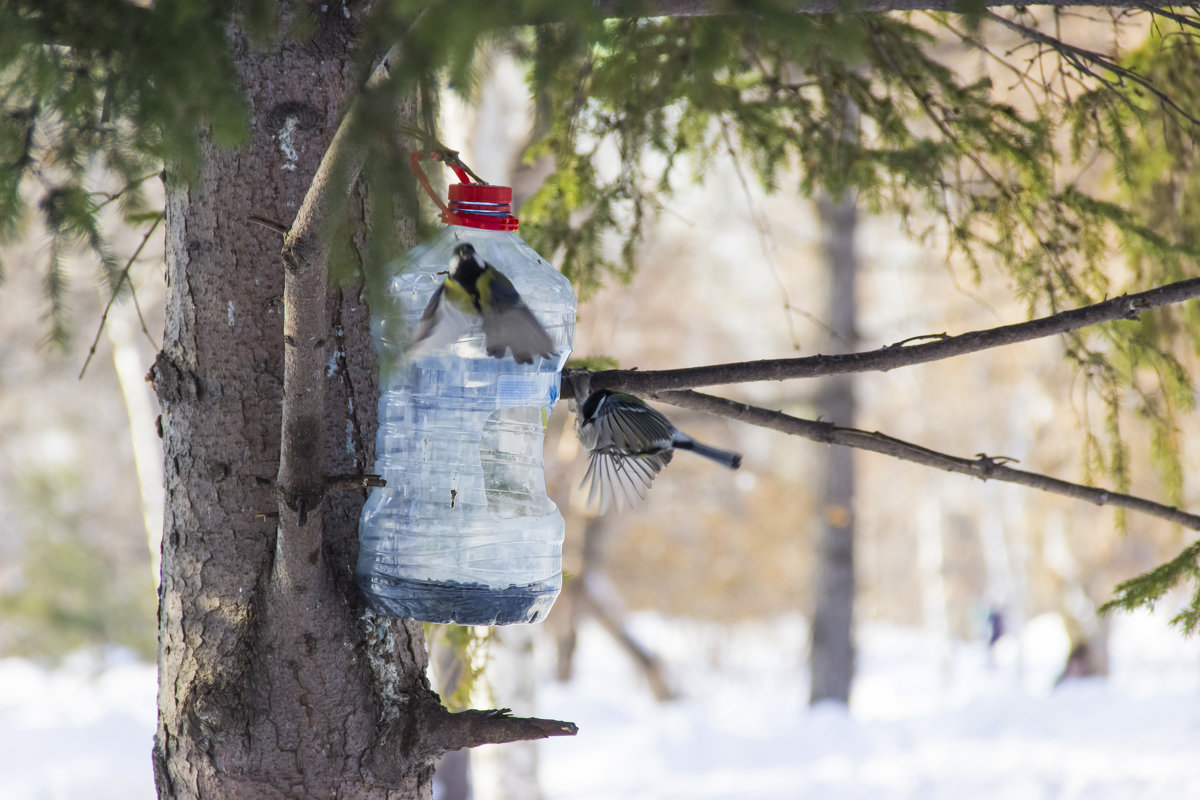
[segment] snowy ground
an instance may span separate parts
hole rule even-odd
[[[19,659],[0,659],[0,800],[140,800],[154,797],[150,752],[155,725],[156,674],[154,666],[118,657],[101,669],[93,658],[74,658],[59,670],[50,672]]]
[[[577,660],[586,669],[573,684],[545,691],[541,713],[578,722],[581,732],[575,740],[549,742],[542,750],[542,781],[551,800],[647,799],[740,800],[747,798],[917,798],[1130,800],[1200,798],[1200,776],[1195,759],[1200,749],[1200,642],[1183,640],[1152,619],[1126,617],[1116,624],[1113,677],[1108,681],[1084,680],[1050,691],[1068,646],[1060,623],[1045,617],[1026,627],[1021,648],[1013,638],[1002,640],[991,668],[982,644],[958,644],[951,651],[919,633],[876,627],[865,631],[858,682],[849,713],[835,706],[807,710],[803,669],[803,626],[797,621],[727,632],[641,620],[641,638],[662,645],[684,700],[659,706],[632,680],[630,668],[597,631],[586,637]],[[633,684],[632,700],[620,699]]]
[[[1001,640],[994,667],[988,665],[982,645],[960,643],[949,649],[919,633],[875,626],[864,631],[859,680],[850,712],[834,707],[806,709],[803,670],[804,628],[798,619],[728,630],[642,616],[636,620],[636,634],[663,654],[669,679],[683,697],[668,704],[655,704],[627,661],[600,630],[585,628],[576,662],[581,672],[569,686],[545,685],[539,714],[578,722],[579,737],[549,741],[541,749],[542,780],[548,800],[809,798],[1018,799],[1143,800],[1200,798],[1200,642],[1183,639],[1148,617],[1120,617],[1115,628],[1112,679],[1078,681],[1050,691],[1066,645],[1060,626],[1045,618],[1028,625],[1021,641]],[[151,666],[119,660],[100,670],[83,658],[52,673],[11,658],[0,662],[0,797],[4,800],[140,800],[153,797],[149,752],[154,723],[155,677]],[[548,675],[548,648],[541,648],[539,670]]]

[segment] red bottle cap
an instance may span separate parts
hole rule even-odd
[[[434,192],[419,162],[423,156],[443,160],[444,154],[437,152],[426,153],[415,152],[410,155],[410,164],[422,187],[439,208],[444,223],[490,230],[512,231],[518,228],[519,220],[511,214],[512,188],[504,186],[470,182],[470,176],[455,163],[448,163],[462,182],[449,187],[449,206],[447,207]]]
[[[491,230],[516,231],[520,221],[511,214],[512,187],[497,185],[469,183],[457,183],[449,186],[449,207],[443,210],[441,217],[445,223]]]

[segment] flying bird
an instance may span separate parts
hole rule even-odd
[[[588,502],[602,513],[615,504],[619,510],[645,498],[653,479],[671,460],[674,450],[688,450],[732,469],[738,469],[742,455],[700,443],[680,431],[663,415],[635,396],[602,389],[590,394],[580,407],[576,419],[576,431],[581,444],[590,451],[590,462],[582,482],[589,487]]]
[[[420,358],[454,343],[466,333],[478,318],[482,318],[485,349],[489,356],[502,359],[510,350],[514,360],[522,365],[532,363],[534,356],[550,358],[557,354],[550,336],[525,304],[509,279],[492,265],[480,258],[471,244],[463,242],[454,248],[449,275],[433,294],[421,317],[412,343],[404,354],[411,359]]]

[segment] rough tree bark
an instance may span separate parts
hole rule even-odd
[[[349,612],[341,602],[299,630],[279,631],[268,597],[277,526],[275,486],[280,443],[283,366],[283,270],[278,236],[248,220],[252,214],[289,221],[296,212],[354,86],[350,27],[330,13],[313,41],[259,53],[233,25],[229,31],[252,114],[251,142],[234,152],[206,145],[203,171],[190,186],[169,185],[167,199],[167,318],[163,349],[151,373],[162,405],[167,500],[160,600],[159,721],[154,756],[158,797],[277,797],[342,793],[356,767],[352,755],[372,729],[377,716],[365,654],[348,624]],[[330,312],[341,315],[349,364],[370,365],[361,302],[341,293],[330,298]],[[364,372],[330,379],[331,409],[347,409],[347,388],[354,386],[355,409],[370,408],[371,375]],[[329,561],[345,566],[353,513],[346,504],[325,515],[332,539],[344,543]],[[416,638],[400,648],[402,675],[424,668],[423,653]],[[289,635],[301,635],[326,662],[309,664],[285,642]],[[327,452],[331,472],[353,472],[352,456],[337,448]],[[346,413],[330,413],[324,423],[344,441]],[[312,725],[312,717],[335,709],[339,726]],[[340,679],[322,686],[338,661]],[[415,797],[419,776],[412,774],[407,785]],[[356,419],[358,430],[370,430],[370,418]],[[370,796],[370,783],[361,781],[360,796]]]
[[[234,23],[227,30],[251,111],[251,141],[234,152],[204,144],[205,162],[199,177],[186,186],[170,180],[167,196],[167,317],[164,344],[150,375],[161,403],[167,497],[160,592],[159,721],[153,756],[159,798],[428,798],[434,757],[454,748],[574,732],[570,724],[512,719],[502,712],[447,713],[425,678],[426,655],[420,625],[365,616],[353,577],[360,492],[327,495],[328,476],[361,473],[373,461],[376,385],[366,312],[358,290],[326,288],[327,249],[311,236],[334,203],[346,203],[363,155],[352,148],[331,147],[356,90],[355,32],[362,10],[329,4],[312,39],[258,51]],[[287,237],[250,222],[251,216],[282,221]],[[312,182],[318,172],[334,180]]]

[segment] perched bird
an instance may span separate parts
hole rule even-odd
[[[471,243],[462,243],[455,247],[450,264],[450,274],[432,296],[421,317],[412,343],[406,351],[406,357],[413,359],[427,355],[456,341],[470,328],[476,318],[481,317],[486,351],[490,357],[503,358],[510,349],[515,362],[523,364],[531,364],[535,355],[549,358],[555,355],[555,348],[549,335],[525,304],[509,279],[493,266],[479,257]]]
[[[576,420],[576,431],[581,444],[590,451],[590,463],[583,482],[589,486],[588,504],[597,505],[602,514],[614,502],[619,509],[645,498],[653,479],[670,462],[674,449],[689,450],[732,469],[740,467],[741,455],[699,443],[680,431],[663,415],[632,395],[602,389],[590,394],[579,408]]]

